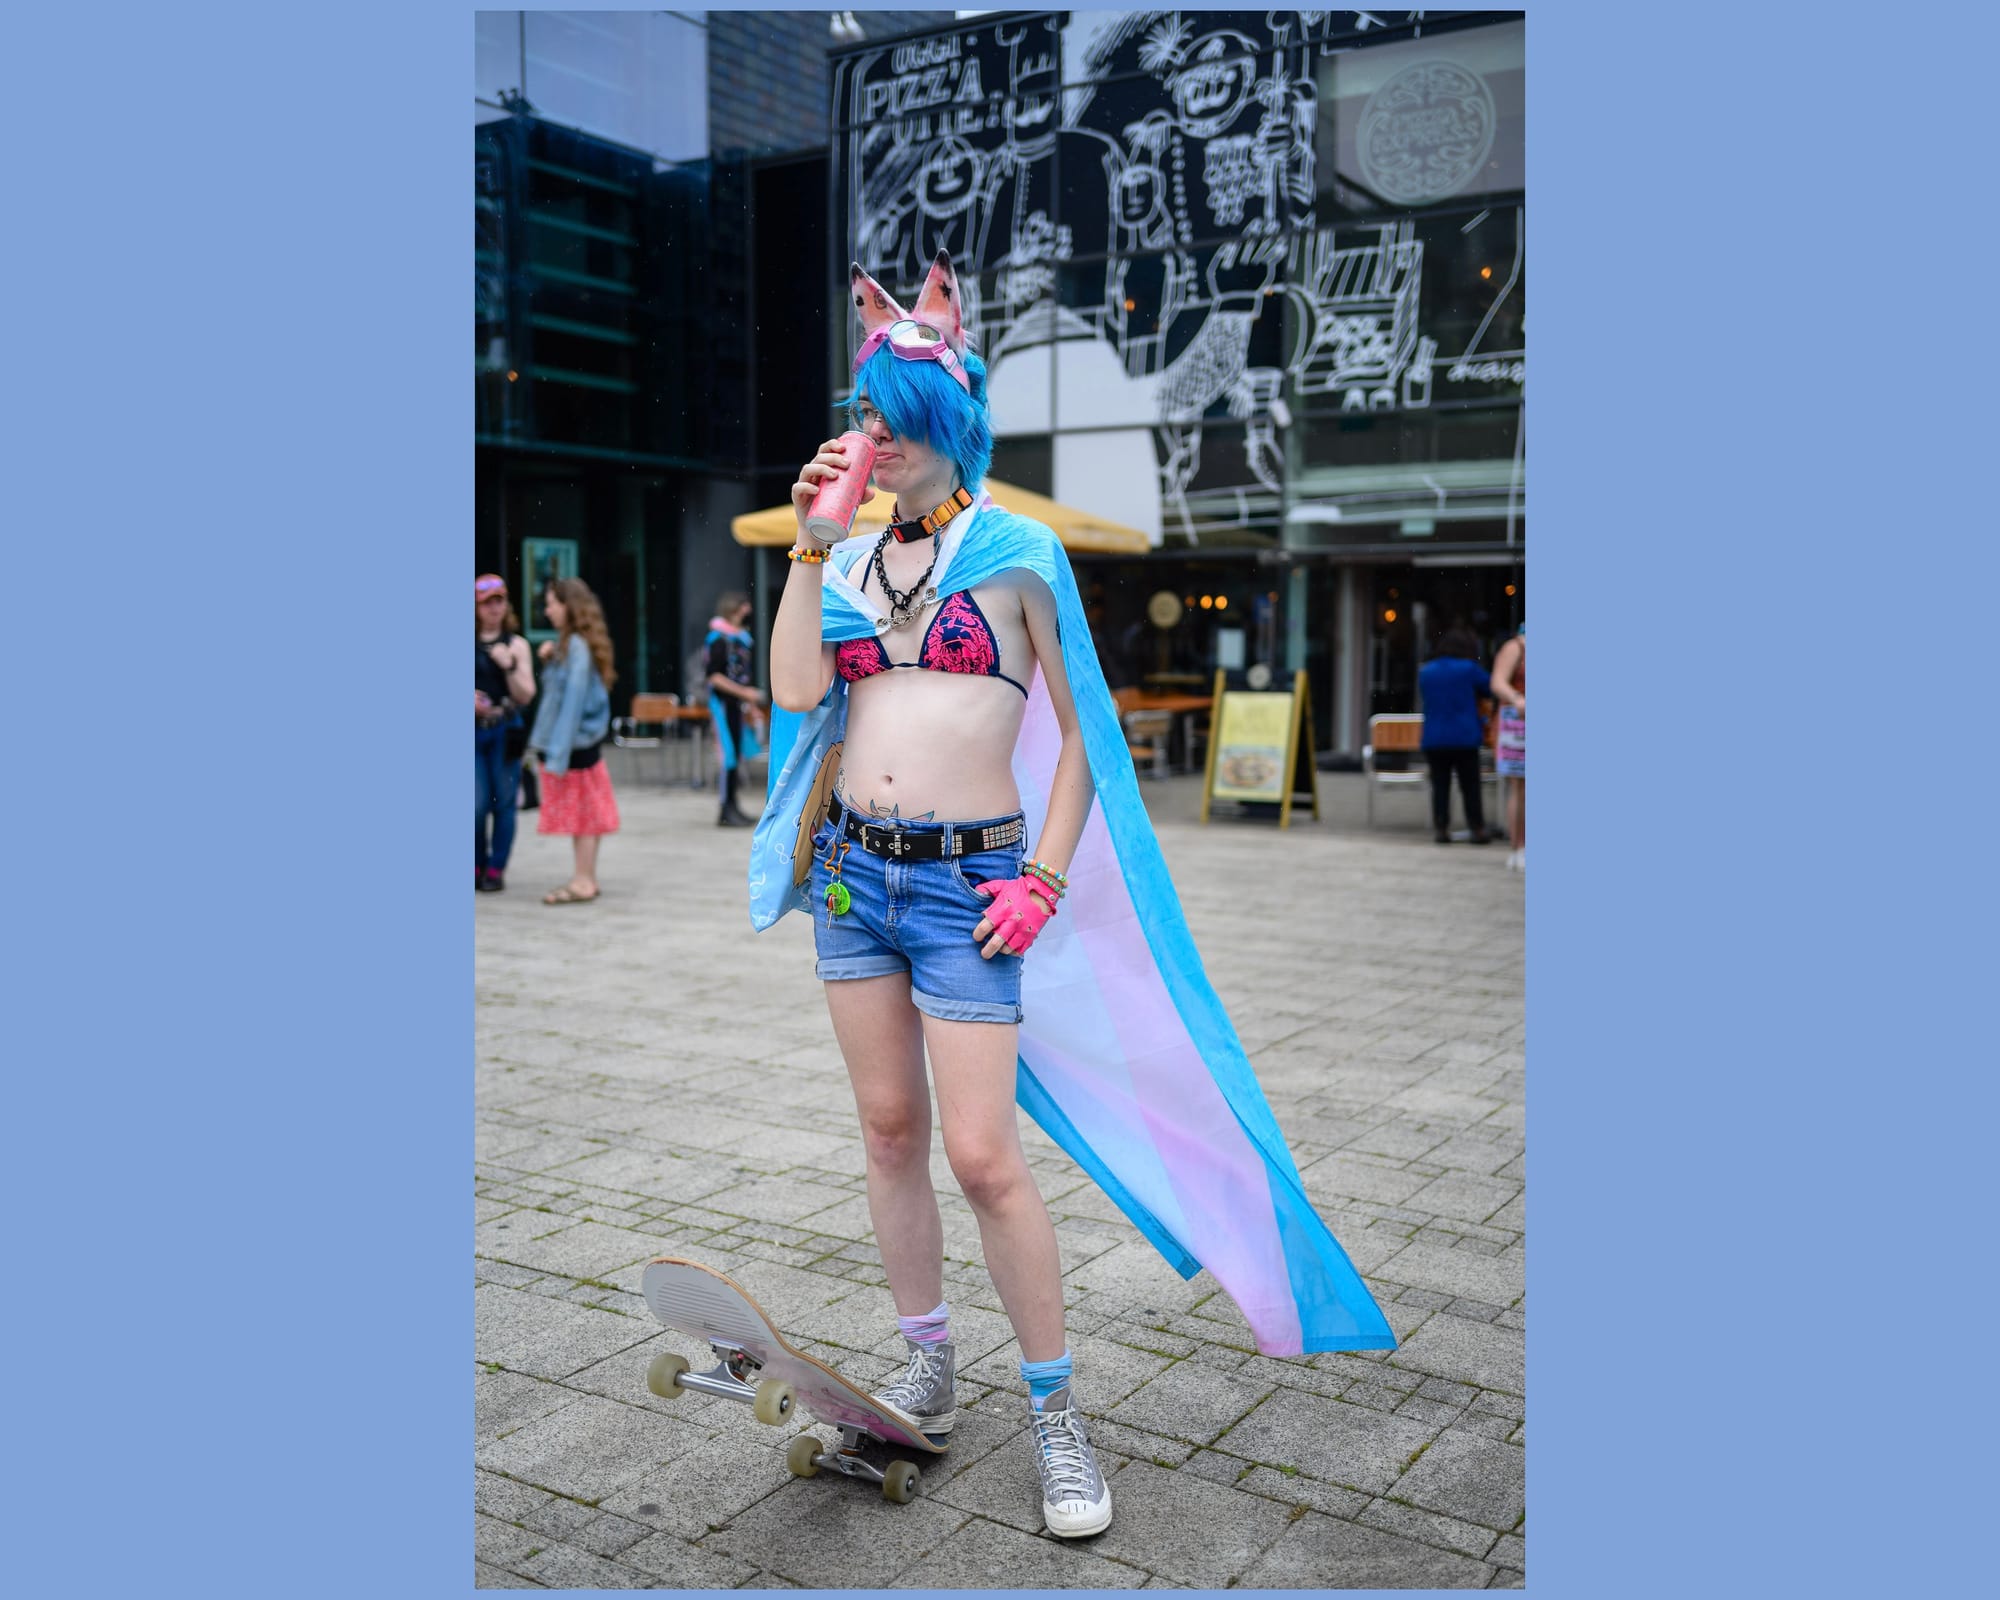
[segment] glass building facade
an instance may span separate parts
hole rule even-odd
[[[733,516],[786,499],[798,463],[827,430],[827,307],[815,284],[828,251],[829,50],[852,33],[822,12],[479,12],[474,22],[476,568],[506,574],[529,632],[546,637],[546,619],[527,603],[548,575],[581,575],[602,598],[618,655],[617,709],[635,692],[683,690],[685,666],[721,589],[758,589],[759,566],[729,535]],[[854,27],[880,36],[949,21],[951,12],[859,13]]]
[[[1321,749],[1357,751],[1370,713],[1414,707],[1416,667],[1446,625],[1469,625],[1490,655],[1524,613],[1526,562],[1524,32],[1521,13],[1054,12],[987,14],[928,32],[835,51],[830,116],[833,211],[825,302],[835,318],[826,382],[841,387],[853,334],[845,263],[856,258],[895,293],[914,292],[935,249],[951,249],[991,375],[997,477],[1147,531],[1155,546],[1145,559],[1077,559],[1112,681],[1204,680],[1220,664],[1310,672]],[[1149,619],[1148,601],[1165,591],[1183,602],[1171,628]]]

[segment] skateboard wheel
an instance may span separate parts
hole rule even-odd
[[[674,1352],[664,1352],[652,1359],[647,1372],[647,1385],[650,1391],[659,1397],[671,1400],[681,1398],[686,1392],[678,1379],[689,1370],[690,1364],[686,1358]]]
[[[907,1461],[899,1460],[891,1463],[886,1472],[882,1488],[885,1498],[894,1503],[905,1504],[911,1502],[916,1496],[920,1474],[915,1465]]]
[[[801,1433],[792,1440],[786,1455],[786,1465],[793,1476],[803,1478],[817,1475],[821,1451],[818,1439],[812,1433]]]
[[[774,1378],[764,1380],[758,1384],[754,1404],[754,1414],[759,1422],[774,1425],[787,1420],[793,1408],[795,1397],[793,1387],[788,1383]]]

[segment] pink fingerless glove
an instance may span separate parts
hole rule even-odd
[[[1050,897],[1046,886],[1035,878],[1024,876],[1009,880],[998,880],[979,886],[978,892],[992,897],[986,918],[1001,935],[1005,946],[1012,954],[1025,954],[1055,912],[1043,909],[1043,901]]]

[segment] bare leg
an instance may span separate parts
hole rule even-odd
[[[947,1154],[954,1173],[978,1221],[986,1265],[1009,1316],[1024,1359],[1031,1362],[1057,1359],[1065,1350],[1060,1256],[1050,1217],[1022,1152],[1015,1115],[1018,1027],[1013,1024],[943,1021],[923,1014],[921,1023],[932,1061]]]
[[[601,835],[574,835],[573,842],[575,870],[570,888],[581,894],[593,894],[597,891],[596,866]]]
[[[876,978],[828,982],[824,985],[828,1007],[852,1084],[863,1133],[871,1222],[899,1316],[921,1316],[943,1301],[941,1220],[929,1170],[931,1104],[923,1057],[923,1038],[909,994],[909,976],[905,973]]]
[[[1516,852],[1525,848],[1525,780],[1518,777],[1509,777],[1507,781],[1508,819],[1511,846]]]

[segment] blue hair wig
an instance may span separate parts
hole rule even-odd
[[[899,438],[918,440],[955,463],[960,482],[974,492],[980,487],[990,464],[993,445],[986,395],[986,368],[970,350],[961,358],[972,386],[970,396],[938,362],[904,360],[883,344],[867,359],[857,377],[854,391],[837,403],[845,409],[864,394]]]

